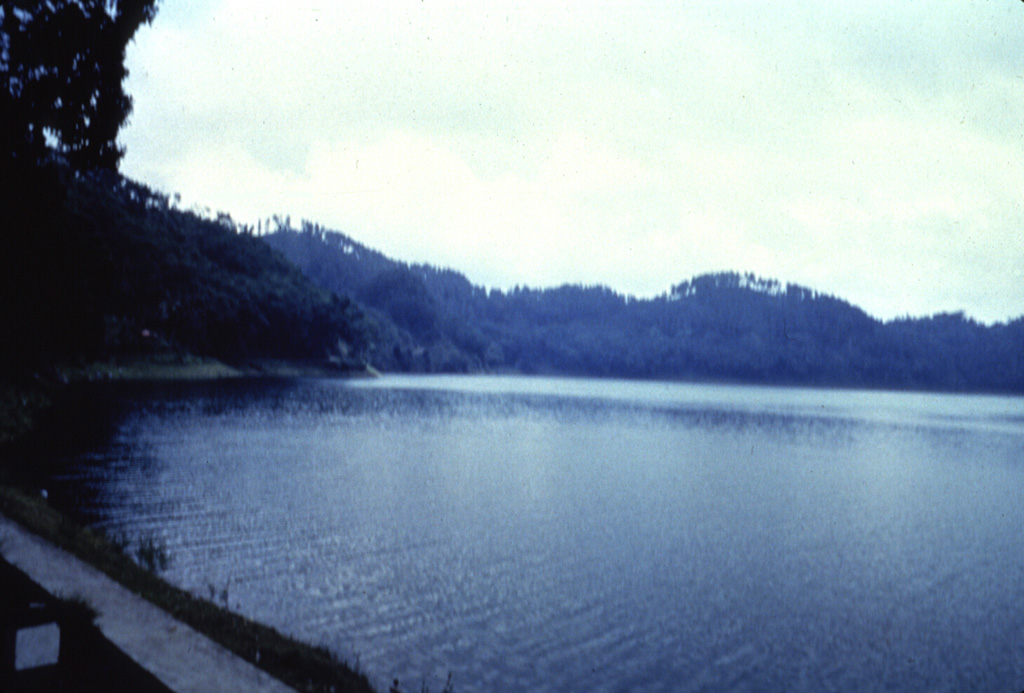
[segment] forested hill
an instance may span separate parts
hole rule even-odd
[[[455,271],[396,262],[344,235],[305,222],[298,231],[280,223],[264,240],[291,260],[314,282],[338,295],[358,299],[392,320],[399,327],[378,344],[374,358],[383,368],[434,371],[504,370],[517,372],[628,377],[706,379],[748,382],[976,391],[1024,392],[1024,318],[987,327],[958,313],[882,322],[843,300],[794,285],[731,272],[695,277],[652,299],[633,299],[603,287],[566,286],[541,290],[486,291]]]
[[[350,301],[318,288],[278,254],[223,216],[213,219],[176,209],[168,199],[111,171],[75,172],[63,164],[20,167],[17,175],[5,180],[0,212],[6,237],[0,259],[0,377],[19,377],[56,363],[73,364],[92,360],[155,354],[212,356],[242,366],[254,359],[305,360],[356,368],[364,349],[373,339],[363,312]]]

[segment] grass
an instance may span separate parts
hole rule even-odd
[[[165,547],[150,536],[148,536],[140,541],[135,551],[135,558],[139,564],[150,572],[159,574],[167,569],[170,562],[170,558]]]
[[[92,363],[80,369],[74,369],[69,375],[70,379],[87,380],[207,380],[221,378],[238,377],[244,373],[240,370],[214,359],[167,353],[143,357],[110,359]]]
[[[58,598],[55,600],[58,622],[69,623],[91,624],[95,621],[99,614],[88,601],[79,595],[73,595],[63,598]]]
[[[60,378],[66,382],[115,380],[162,381],[211,380],[229,378],[266,376],[283,377],[322,376],[327,377],[370,375],[376,374],[368,365],[350,368],[334,365],[324,361],[312,362],[301,362],[272,359],[252,359],[243,363],[231,365],[215,359],[168,352],[136,357],[117,357],[91,363],[83,367],[71,367],[60,370]]]
[[[39,418],[54,402],[47,388],[33,385],[12,385],[0,388],[0,447],[10,443],[28,434],[35,426]]]

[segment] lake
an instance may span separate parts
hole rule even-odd
[[[50,482],[52,498],[113,535],[160,541],[170,554],[167,580],[356,662],[382,691],[396,675],[407,690],[440,689],[451,670],[456,691],[949,690],[1022,690],[1024,674],[1024,398],[514,377],[390,376],[373,380],[228,381],[202,384],[96,390],[81,412],[94,436],[68,453]]]

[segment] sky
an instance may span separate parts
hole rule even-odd
[[[732,270],[803,285],[848,300],[880,319],[958,311],[988,323],[1024,315],[1024,4],[1018,0],[801,2],[377,2],[210,0],[162,0],[156,20],[138,32],[127,56],[134,110],[119,139],[126,149],[123,174],[181,199],[183,206],[228,212],[236,221],[252,224],[275,215],[314,221],[401,261],[453,268],[486,288],[597,283],[636,297],[655,296],[700,273]]]

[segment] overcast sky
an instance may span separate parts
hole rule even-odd
[[[987,323],[1024,314],[1024,4],[1018,0],[882,2],[441,3],[430,0],[378,3],[163,0],[154,24],[139,31],[128,55],[134,112],[122,135],[125,174],[193,204],[224,211],[246,224],[275,214],[310,219],[400,260],[452,267],[483,286],[601,284],[637,296],[652,296],[701,272],[734,270],[805,285],[851,301],[879,318],[960,310]]]

